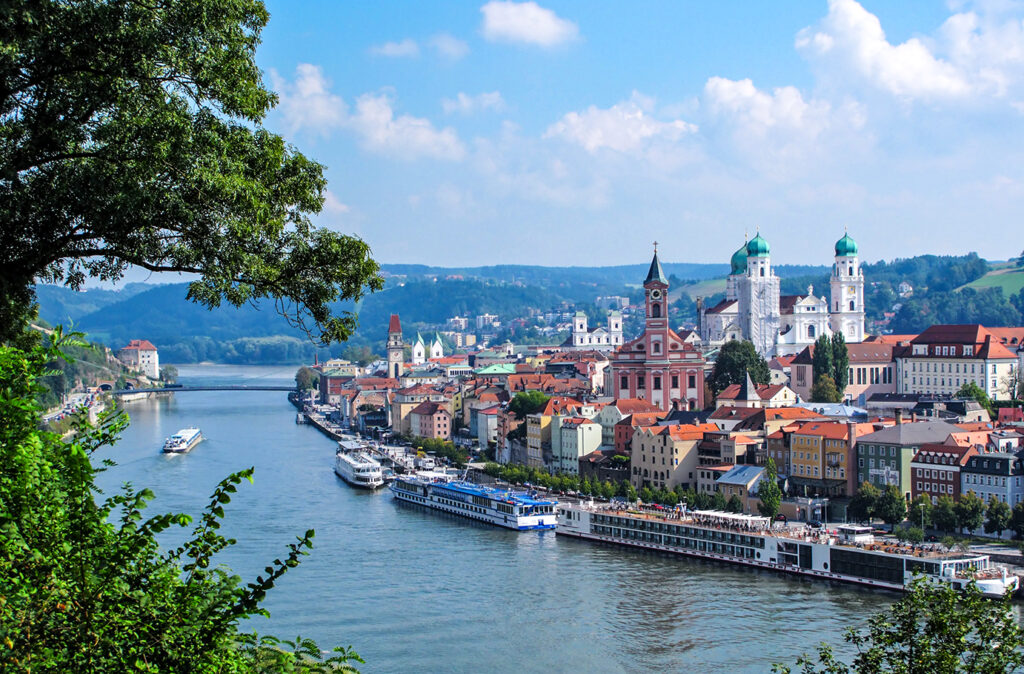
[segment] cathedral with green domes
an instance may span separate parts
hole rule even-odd
[[[716,348],[728,341],[739,339],[751,341],[759,353],[766,358],[797,354],[821,336],[842,332],[847,342],[858,343],[864,340],[864,280],[859,261],[857,243],[846,233],[835,245],[835,258],[830,281],[830,297],[815,295],[813,286],[808,287],[806,295],[780,295],[780,279],[772,269],[769,243],[758,232],[754,238],[748,241],[733,254],[730,261],[731,269],[726,286],[726,298],[713,307],[706,307],[699,301],[700,336],[705,348]]]

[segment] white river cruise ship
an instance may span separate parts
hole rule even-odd
[[[871,528],[855,525],[842,525],[833,530],[770,526],[769,518],[716,511],[668,511],[655,513],[611,506],[583,504],[559,504],[556,532],[560,535],[654,550],[820,578],[894,590],[903,590],[916,573],[961,588],[973,580],[986,597],[999,597],[1018,588],[1019,579],[1002,567],[993,566],[986,554],[943,552],[938,544],[913,546],[875,541]]]
[[[498,488],[457,480],[425,476],[398,476],[390,487],[396,499],[407,502],[516,530],[554,529],[556,521],[555,510],[558,504],[556,500],[539,499],[531,492],[513,491],[509,488]]]
[[[340,451],[336,453],[335,473],[346,482],[355,487],[369,489],[376,489],[384,485],[383,471],[381,464],[363,452],[357,451]]]

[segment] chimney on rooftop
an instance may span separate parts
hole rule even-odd
[[[895,424],[900,426],[903,422],[903,412],[902,408],[897,407],[895,410]]]

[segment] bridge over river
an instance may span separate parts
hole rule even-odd
[[[138,388],[114,390],[108,392],[113,395],[127,395],[141,393],[155,393],[205,391],[282,391],[289,392],[295,390],[295,386],[279,385],[280,386],[266,385],[198,385],[194,386],[174,386],[155,388]]]

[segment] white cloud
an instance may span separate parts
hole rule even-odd
[[[919,38],[912,38],[899,45],[893,45],[887,39],[879,19],[854,0],[829,0],[829,12],[817,30],[805,29],[798,34],[796,46],[805,53],[826,63],[838,65],[843,72],[849,72],[868,82],[873,86],[903,99],[951,99],[965,97],[973,93],[974,88],[968,76],[957,66],[934,55],[931,48]]]
[[[572,41],[578,37],[578,27],[574,22],[558,17],[553,11],[541,7],[534,2],[515,2],[508,0],[492,0],[481,7],[483,18],[482,32],[485,38],[492,41],[517,42],[549,47]]]
[[[334,193],[329,190],[325,190],[324,195],[324,200],[323,211],[327,213],[336,214],[342,214],[350,212],[350,207],[339,199]]]
[[[506,104],[499,91],[495,91],[474,95],[470,95],[462,92],[458,93],[455,99],[444,98],[441,102],[443,110],[447,114],[457,113],[468,114],[489,109],[497,111],[503,110]]]
[[[420,51],[417,42],[408,38],[398,42],[387,42],[383,44],[372,46],[368,51],[374,55],[395,58],[399,58],[418,57]]]
[[[425,157],[460,161],[465,155],[465,149],[453,128],[437,129],[429,120],[408,115],[395,115],[393,101],[386,94],[365,94],[356,99],[355,108],[351,112],[343,99],[329,91],[329,85],[319,66],[301,63],[296,69],[295,80],[290,83],[271,70],[271,78],[280,98],[279,109],[290,131],[306,130],[321,134],[340,128],[354,132],[368,150],[407,160]]]
[[[279,109],[291,131],[307,128],[323,134],[330,128],[340,125],[346,116],[347,107],[342,98],[329,92],[329,82],[324,76],[320,67],[310,64],[298,64],[294,81],[289,83],[275,71],[270,72],[272,84],[279,95]]]
[[[461,160],[465,155],[465,148],[452,128],[436,129],[429,120],[406,115],[395,116],[391,100],[385,95],[364,94],[357,99],[354,112],[347,121],[347,125],[355,131],[368,149],[402,159],[412,159],[423,157],[452,160]]]
[[[634,92],[633,98],[606,109],[591,106],[583,112],[571,112],[563,116],[561,120],[550,126],[544,134],[545,138],[560,138],[583,147],[586,151],[593,154],[604,148],[622,153],[633,153],[644,149],[654,140],[673,142],[697,131],[696,125],[681,120],[661,121],[651,116],[653,101]]]
[[[447,33],[440,33],[431,37],[428,44],[441,56],[453,60],[457,60],[463,58],[469,51],[469,47],[466,42],[462,41]]]
[[[800,91],[792,86],[778,87],[770,94],[756,88],[750,78],[737,81],[719,77],[712,77],[705,83],[704,100],[711,113],[718,116],[731,118],[744,128],[758,135],[763,135],[774,129],[795,130],[809,137],[816,137],[828,124],[832,106],[824,101],[805,101]]]

